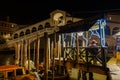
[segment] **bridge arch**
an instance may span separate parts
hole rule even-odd
[[[42,30],[43,29],[43,25],[40,24],[38,27],[38,30]]]
[[[73,22],[72,20],[68,20],[67,23],[68,24],[74,23]]]
[[[30,30],[28,28],[25,33],[26,35],[29,34],[30,34]]]
[[[50,28],[50,26],[51,26],[49,22],[46,22],[45,24],[45,28]]]
[[[119,32],[119,27],[114,27],[112,31],[112,35],[113,35],[118,32]]]
[[[18,34],[16,34],[18,33],[14,34],[14,39],[18,38]]]
[[[33,27],[32,30],[32,32],[36,32],[37,31],[36,27]]]
[[[20,37],[23,36],[24,36],[24,32],[22,30],[20,33]]]

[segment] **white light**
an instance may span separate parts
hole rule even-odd
[[[78,35],[78,36],[82,36],[83,34],[83,32],[79,32]]]
[[[109,20],[111,20],[111,17],[109,17]]]

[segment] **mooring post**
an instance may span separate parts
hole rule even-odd
[[[49,57],[48,52],[48,33],[46,31],[44,34],[45,44],[44,48],[44,52],[45,60],[44,58],[45,62],[45,69],[44,73],[45,77],[45,80],[48,80],[48,55]]]

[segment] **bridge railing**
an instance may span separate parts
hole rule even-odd
[[[11,48],[11,45],[15,43],[23,40],[32,39],[33,40],[34,38],[34,41],[37,37],[38,35],[39,38],[44,36],[44,33],[47,32],[48,34],[49,35],[55,33],[53,32],[58,32],[59,30],[59,28],[57,27],[53,27],[55,28],[47,28],[34,32],[32,32],[32,33],[21,36],[17,37],[19,38],[14,38],[14,36],[12,36],[12,39],[3,44],[0,45],[0,49],[9,48],[9,45]]]
[[[79,51],[78,52],[76,47],[70,48],[72,47],[65,47],[64,50],[64,59],[65,61],[70,60],[74,62],[78,61],[77,62],[77,63],[81,63],[86,64],[96,65],[106,67],[106,60],[107,48],[103,47],[79,47]]]

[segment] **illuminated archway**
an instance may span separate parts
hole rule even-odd
[[[114,27],[112,31],[112,35],[113,35],[119,32],[119,28],[118,27]]]

